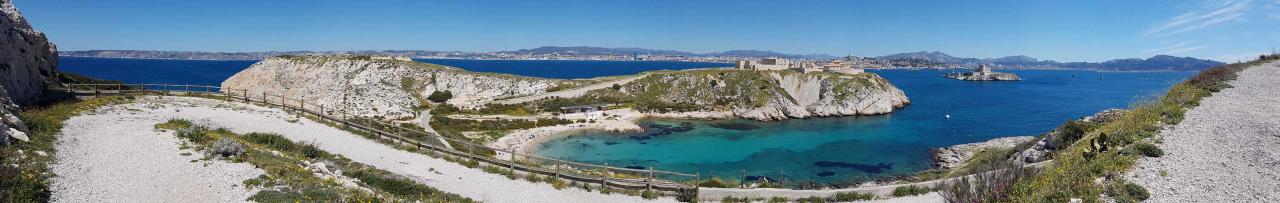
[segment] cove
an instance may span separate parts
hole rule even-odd
[[[978,82],[952,80],[940,76],[950,71],[926,70],[869,70],[888,79],[907,94],[912,104],[891,114],[874,116],[813,118],[765,122],[745,120],[690,120],[648,119],[639,121],[645,132],[635,133],[580,132],[549,140],[538,145],[534,152],[540,155],[590,163],[606,163],[617,166],[639,166],[735,179],[751,176],[775,179],[785,178],[794,183],[837,184],[912,174],[932,167],[931,148],[982,141],[1005,136],[1036,135],[1048,131],[1065,121],[1089,115],[1109,108],[1128,108],[1131,103],[1160,94],[1172,85],[1194,74],[1190,72],[1106,72],[1051,70],[1008,70],[1023,77],[1023,81]]]

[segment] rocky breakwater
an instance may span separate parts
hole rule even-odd
[[[679,117],[714,118],[731,116],[757,120],[774,120],[829,116],[872,115],[889,113],[910,103],[903,91],[877,75],[871,73],[849,74],[817,72],[803,73],[792,71],[764,71],[713,69],[655,73],[616,88],[588,91],[587,96],[619,98],[636,103],[636,110],[655,116],[666,116],[675,115]]]
[[[280,56],[266,59],[232,76],[221,85],[223,90],[235,94],[247,93],[253,97],[260,97],[263,93],[303,100],[309,105],[321,105],[328,109],[343,110],[353,115],[394,119],[414,118],[417,114],[416,110],[430,103],[426,98],[434,92],[448,92],[453,96],[443,103],[463,107],[474,107],[493,100],[544,93],[550,88],[560,85],[575,85],[584,81],[547,79],[500,74],[472,72],[450,67],[391,58],[360,56]]]
[[[40,99],[47,83],[53,83],[56,78],[57,55],[55,45],[49,42],[43,33],[32,28],[22,15],[10,0],[0,0],[0,31],[0,63],[0,95],[0,126],[0,134],[0,145],[9,144],[11,138],[21,141],[29,141],[29,137],[25,134],[26,127],[16,115],[19,105],[26,105],[35,103]]]

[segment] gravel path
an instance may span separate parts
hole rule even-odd
[[[107,107],[67,120],[56,147],[56,163],[50,166],[54,175],[51,188],[53,202],[243,202],[258,190],[247,190],[240,184],[243,180],[256,177],[264,172],[247,163],[231,163],[223,161],[190,161],[202,158],[201,153],[188,150],[179,150],[181,141],[170,132],[153,131],[153,125],[167,120],[165,114],[175,113],[175,109],[170,108],[135,111],[126,109],[146,109],[145,104],[127,104]],[[191,152],[189,156],[179,155],[185,152]]]
[[[608,88],[616,84],[625,84],[638,79],[648,76],[650,74],[639,74],[634,76],[600,83],[585,86],[573,89],[553,92],[542,94],[520,97],[509,99],[495,101],[492,103],[505,104],[515,104],[539,100],[540,99],[552,97],[571,98],[580,96],[589,91],[599,89]]]
[[[676,202],[670,197],[654,200],[645,200],[639,197],[616,194],[608,195],[571,188],[557,190],[547,183],[533,183],[522,180],[510,180],[503,176],[488,173],[424,155],[399,150],[350,133],[305,119],[299,119],[278,109],[262,107],[240,103],[185,97],[166,97],[162,100],[147,96],[142,103],[166,107],[155,109],[139,109],[140,112],[121,113],[106,115],[100,120],[110,120],[122,117],[131,117],[130,113],[144,114],[159,121],[143,124],[147,127],[128,128],[124,131],[152,132],[151,125],[170,118],[185,118],[198,124],[226,128],[236,133],[263,132],[277,133],[296,141],[314,142],[321,149],[344,156],[354,161],[406,176],[427,185],[484,202]]]
[[[1164,142],[1158,146],[1166,152],[1164,156],[1157,158],[1142,158],[1130,175],[1130,180],[1146,187],[1151,193],[1151,202],[1272,202],[1280,200],[1280,78],[1280,63],[1275,62],[1243,70],[1238,79],[1230,83],[1235,88],[1229,88],[1204,99],[1201,105],[1188,111],[1184,120],[1173,128],[1160,132]],[[1162,171],[1168,175],[1160,175]]]

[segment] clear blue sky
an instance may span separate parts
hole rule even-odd
[[[873,56],[912,51],[942,51],[959,57],[997,57],[1017,54],[1062,61],[1095,61],[1166,54],[1225,60],[1253,57],[1280,45],[1280,0],[1190,1],[1137,0],[1133,1],[691,1],[680,0],[602,1],[435,1],[229,0],[207,1],[142,0],[114,1],[89,0],[14,0],[36,28],[42,30],[63,50],[120,49],[199,51],[375,50],[392,49],[423,50],[498,51],[549,46],[635,47],[703,52],[739,49],[770,50],[787,53]]]

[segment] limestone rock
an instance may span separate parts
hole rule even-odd
[[[4,132],[11,137],[18,140],[25,142],[29,142],[30,138],[25,134],[27,133],[18,130],[14,128],[8,128],[8,130]]]
[[[493,100],[544,93],[547,89],[558,85],[577,82],[561,80],[526,77],[503,74],[472,72],[455,68],[391,58],[387,59],[359,56],[283,56],[269,58],[253,65],[249,68],[234,75],[222,84],[223,91],[236,95],[247,94],[256,100],[262,97],[264,93],[283,96],[290,99],[290,106],[296,106],[294,99],[306,101],[308,105],[322,105],[328,110],[343,110],[353,115],[394,119],[414,118],[418,113],[414,109],[427,103],[426,97],[436,91],[450,91],[454,97],[444,102],[463,107],[474,107]],[[279,97],[269,96],[272,101],[278,101]]]
[[[14,5],[11,0],[0,0],[0,31],[0,128],[7,129],[4,136],[0,136],[0,145],[9,144],[11,138],[23,141],[31,141],[25,132],[26,126],[16,115],[20,105],[32,104],[38,101],[45,89],[46,84],[55,82],[57,61],[56,47],[48,41],[44,34],[32,28]]]
[[[998,138],[982,142],[956,145],[948,147],[934,149],[934,155],[935,165],[940,168],[947,169],[963,166],[965,162],[982,150],[999,149],[1005,149],[1015,147],[1020,144],[1028,142],[1037,139],[1033,136],[1017,136],[1015,137],[1008,137]]]
[[[14,103],[24,105],[35,103],[43,93],[47,82],[52,83],[56,77],[57,56],[55,45],[49,42],[43,33],[32,28],[10,0],[0,0],[0,24],[0,83],[7,92],[7,97],[11,98]]]
[[[902,91],[877,75],[869,73],[854,74],[822,73],[803,73],[791,71],[711,70],[695,70],[654,74],[623,85],[620,91],[600,90],[591,92],[587,95],[608,96],[624,95],[642,100],[698,107],[693,111],[704,112],[727,112],[737,117],[758,120],[777,120],[795,118],[885,114],[911,103]],[[690,112],[686,109],[676,112]],[[671,112],[658,112],[666,115]]]

